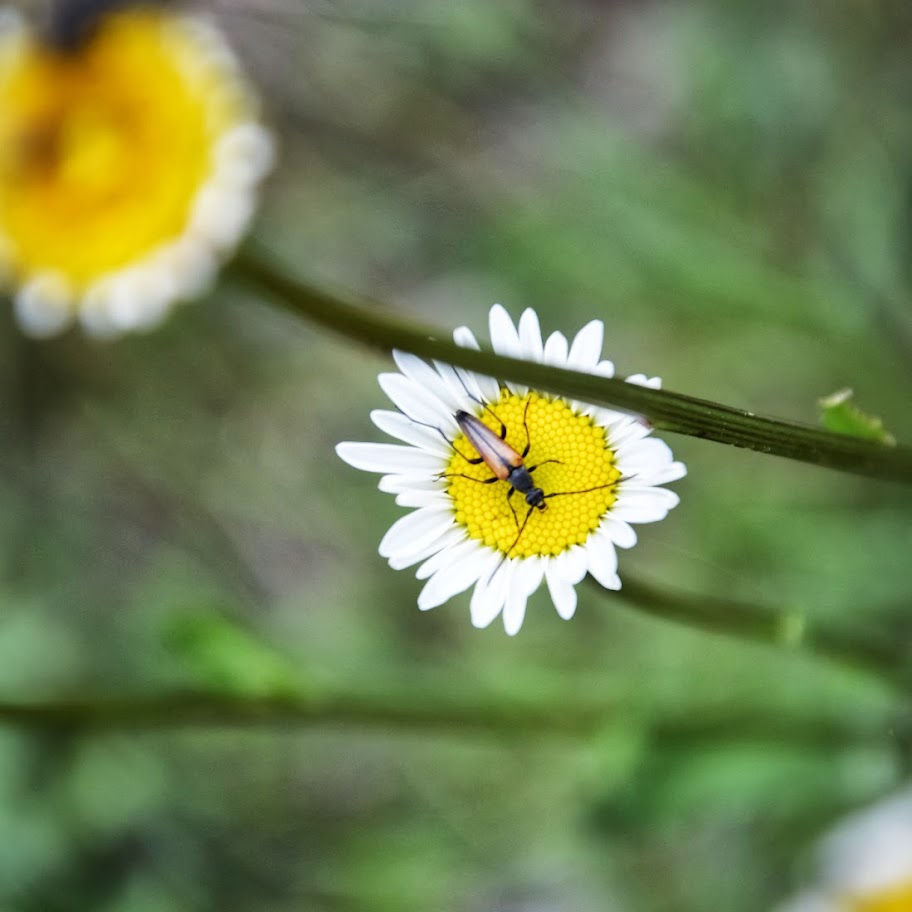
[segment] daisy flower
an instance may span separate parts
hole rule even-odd
[[[779,907],[777,912],[908,912],[912,907],[912,790],[894,795],[851,816],[833,830],[821,843],[818,860],[818,885]]]
[[[575,586],[589,573],[606,589],[620,589],[616,549],[633,547],[637,539],[631,524],[659,521],[678,503],[678,495],[658,486],[685,476],[686,469],[637,417],[547,394],[436,362],[432,366],[412,354],[393,352],[400,373],[381,374],[378,383],[399,411],[377,410],[370,415],[376,427],[402,443],[339,443],[336,453],[354,468],[381,473],[380,490],[396,495],[397,504],[414,509],[391,526],[378,548],[394,570],[418,565],[417,578],[426,581],[417,603],[425,611],[474,586],[470,607],[472,624],[484,628],[500,615],[507,633],[514,636],[523,624],[528,597],[545,581],[558,615],[568,620],[577,606]],[[611,377],[614,373],[612,362],[601,359],[604,324],[596,319],[585,326],[571,343],[558,331],[543,342],[537,315],[527,308],[516,327],[503,307],[495,304],[489,315],[490,341],[496,353]],[[527,471],[504,480],[508,465],[495,474],[497,452]],[[476,337],[463,326],[453,333],[457,345],[478,349]],[[636,374],[627,381],[658,388],[661,380]]]
[[[34,31],[16,14],[0,11],[0,285],[12,293],[16,317],[23,330],[34,336],[54,336],[77,319],[90,334],[107,335],[150,327],[160,321],[174,302],[198,296],[209,284],[221,259],[241,238],[253,213],[258,183],[272,165],[272,139],[257,119],[257,104],[236,59],[216,28],[204,18],[139,6],[100,13],[65,42]]]

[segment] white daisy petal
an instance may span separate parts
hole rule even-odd
[[[416,578],[420,580],[428,579],[439,571],[464,562],[472,558],[478,552],[487,553],[476,539],[466,538],[457,545],[449,548],[444,551],[439,551],[424,561],[416,571]]]
[[[370,414],[371,421],[380,429],[391,436],[426,451],[448,458],[452,453],[452,448],[443,435],[434,429],[419,425],[401,413],[384,410],[373,410]]]
[[[601,355],[604,333],[604,324],[599,320],[593,320],[581,329],[577,334],[570,348],[568,357],[567,366],[574,369],[593,373],[598,363]]]
[[[521,627],[524,619],[529,596],[537,589],[543,579],[543,569],[539,560],[532,558],[512,562],[515,564],[513,583],[507,593],[503,611],[503,621],[505,632],[510,636],[516,635]]]
[[[567,368],[594,374],[600,357],[604,331],[603,323],[598,320],[594,320],[582,328],[575,338],[568,353]],[[590,415],[600,407],[578,400],[571,400],[571,405],[577,412]]]
[[[385,393],[404,414],[415,422],[439,429],[443,433],[448,435],[457,431],[457,426],[453,417],[454,413],[441,400],[419,384],[401,374],[393,373],[385,373],[378,376],[379,384]]]
[[[617,575],[617,555],[613,544],[609,538],[597,531],[590,538],[586,545],[589,572],[604,588],[616,590],[620,588],[620,581]]]
[[[398,506],[411,508],[426,507],[437,507],[451,509],[452,501],[444,490],[429,491],[417,489],[404,491],[396,495],[395,501]]]
[[[418,598],[418,607],[422,611],[437,607],[452,597],[464,591],[474,584],[485,571],[489,558],[488,553],[474,542],[476,549],[461,562],[439,569],[426,583]]]
[[[506,596],[503,613],[503,621],[505,632],[512,637],[519,631],[524,620],[528,598],[541,584],[544,574],[544,568],[540,558],[532,557],[523,560],[513,561],[514,566],[513,582]]]
[[[503,306],[495,303],[490,312],[489,319],[489,326],[491,345],[496,353],[505,356],[518,358],[522,357],[522,349],[518,333],[509,315]]]
[[[676,506],[679,501],[678,495],[664,488],[651,488],[635,489],[622,485],[618,499],[611,512],[614,517],[633,523],[646,523],[655,522],[665,518],[669,510]]]
[[[636,466],[640,473],[647,472],[654,468],[663,467],[673,461],[673,454],[665,442],[656,438],[649,437],[631,442],[622,448],[617,448],[617,460],[619,467],[623,459]]]
[[[834,899],[816,891],[806,891],[793,898],[785,904],[776,906],[773,912],[846,912],[846,907],[842,902],[836,905]]]
[[[538,317],[534,310],[527,308],[520,317],[518,331],[522,355],[525,359],[537,362],[541,362],[543,358],[543,345]]]
[[[675,462],[670,448],[662,441],[655,438],[645,438],[637,440],[629,439],[616,447],[616,464],[624,478],[635,479],[636,484],[653,486],[676,480],[686,475],[686,468],[681,462]]]
[[[518,359],[523,357],[522,345],[517,331],[507,311],[500,304],[495,304],[490,311],[489,320],[489,325],[491,344],[497,354]],[[507,380],[507,387],[513,391],[519,396],[524,396],[528,391],[528,387]]]
[[[401,473],[418,472],[431,474],[443,471],[443,467],[439,456],[408,446],[393,444],[349,442],[343,442],[336,446],[337,455],[351,466],[366,471],[385,473]]]
[[[641,471],[636,472],[635,478],[638,483],[650,485],[659,485],[669,483],[680,479],[686,476],[687,470],[683,463],[679,462],[673,462],[668,465],[651,470]]]
[[[613,377],[615,372],[615,367],[612,361],[608,360],[600,360],[596,366],[594,372],[598,375],[606,377]]]
[[[610,512],[603,518],[603,526],[606,535],[610,537],[615,546],[627,549],[633,547],[637,541],[637,536],[635,530],[625,521],[616,516],[614,512]]]
[[[644,438],[651,433],[651,429],[646,421],[637,417],[624,415],[622,419],[611,426],[608,436],[609,443],[618,455],[620,457],[624,447],[634,441]]]
[[[477,628],[486,628],[502,612],[509,585],[512,580],[512,562],[503,559],[502,555],[495,551],[492,555],[491,567],[485,574],[481,575],[473,593],[470,605],[470,615],[472,624]]]
[[[496,402],[500,395],[500,387],[495,379],[485,375],[471,372],[461,368],[455,368],[459,376],[465,384],[473,401],[481,400],[487,402]],[[462,347],[480,350],[480,346],[472,333],[465,326],[454,331],[454,342]]]
[[[391,474],[382,476],[378,483],[378,489],[386,493],[397,494],[413,491],[443,491],[442,482],[436,475],[414,474]]]
[[[216,166],[231,182],[241,185],[249,185],[261,179],[272,170],[276,155],[275,144],[271,134],[257,123],[245,123],[226,132],[218,141],[215,151]]]
[[[467,327],[463,326],[455,329],[453,334],[454,342],[458,345],[465,348],[471,348],[476,350],[480,350],[480,346],[471,330]]]
[[[555,366],[566,367],[569,348],[568,339],[561,333],[556,331],[549,336],[544,346],[543,359],[545,363]]]
[[[414,553],[394,556],[388,559],[389,566],[395,570],[401,570],[419,564],[437,552],[459,544],[465,537],[464,529],[454,525],[438,538],[430,542]]]
[[[532,556],[521,561],[517,574],[518,585],[526,592],[527,596],[533,594],[540,586],[544,577],[544,564],[540,556]]]
[[[493,403],[499,400],[501,393],[501,388],[499,383],[496,379],[489,376],[459,369],[460,376],[464,379],[469,389],[474,389],[478,391],[477,399],[473,393],[472,402],[474,407],[484,403]]]
[[[552,563],[546,571],[546,579],[549,593],[558,615],[565,620],[569,620],[574,615],[577,604],[577,595],[574,585],[566,580],[556,571],[556,567]]]
[[[415,553],[437,539],[451,528],[453,524],[451,512],[437,508],[422,508],[398,518],[384,536],[379,546],[380,555],[387,558],[407,556]]]
[[[47,273],[32,279],[23,285],[14,298],[14,310],[18,326],[27,334],[35,338],[47,338],[57,335],[63,331],[72,323],[74,316],[73,292],[65,277],[57,274]]]
[[[393,358],[403,374],[432,396],[440,401],[449,413],[453,413],[463,406],[464,397],[452,395],[450,390],[437,371],[415,355],[397,350],[392,350]]]
[[[585,550],[579,545],[575,545],[554,558],[551,564],[554,572],[558,573],[563,580],[573,585],[579,584],[586,575],[588,568],[588,564]]]
[[[907,911],[912,905],[912,789],[904,788],[850,813],[822,838],[814,855],[814,882],[811,888],[776,908],[776,912],[846,912],[860,909]]]
[[[635,374],[625,378],[626,382],[641,386],[657,389],[661,388],[661,378],[657,377],[649,378],[643,374]]]
[[[675,492],[666,488],[653,486],[649,484],[640,482],[638,478],[621,483],[618,488],[618,499],[617,503],[635,501],[654,500],[663,504],[668,510],[679,504],[679,495]]]
[[[611,437],[613,428],[620,428],[626,425],[631,419],[631,415],[618,411],[600,406],[590,409],[590,413],[595,423],[599,424],[607,429],[609,438]]]
[[[505,633],[510,636],[516,635],[521,628],[525,615],[528,597],[525,593],[515,587],[508,592],[502,615]]]
[[[473,408],[481,397],[477,383],[468,383],[470,377],[474,380],[472,373],[464,370],[461,374],[456,368],[442,362],[434,361],[433,365],[448,389],[451,399],[456,403],[457,407],[467,411]]]

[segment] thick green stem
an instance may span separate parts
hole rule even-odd
[[[815,749],[834,749],[866,744],[890,746],[896,727],[894,718],[853,717],[845,715],[810,718],[778,712],[732,710],[719,706],[693,706],[654,718],[633,718],[625,714],[619,702],[608,700],[589,706],[566,700],[538,701],[496,698],[486,694],[460,700],[449,693],[358,692],[354,690],[316,697],[292,694],[246,698],[215,693],[182,693],[114,698],[99,697],[27,703],[0,702],[0,724],[39,730],[104,731],[141,731],[255,728],[281,732],[311,728],[374,730],[385,735],[415,732],[445,736],[542,740],[546,738],[588,739],[614,733],[643,738],[654,748],[704,749],[705,744],[743,742],[800,745]]]
[[[646,388],[617,379],[606,378],[459,347],[446,336],[393,315],[370,302],[357,302],[290,277],[259,255],[247,251],[230,266],[229,274],[275,301],[289,312],[306,318],[347,337],[383,350],[396,348],[489,375],[514,380],[541,389],[609,407],[640,413],[659,430],[679,433],[857,474],[912,484],[912,448],[880,444],[797,423],[758,416],[742,410],[677,393]]]
[[[618,711],[612,700],[596,706],[542,705],[520,700],[492,701],[487,697],[461,699],[449,692],[436,694],[349,690],[344,692],[312,694],[285,693],[267,696],[246,697],[213,693],[176,693],[150,697],[68,699],[38,703],[0,702],[0,722],[24,727],[79,728],[131,730],[209,727],[273,728],[304,727],[374,728],[397,731],[438,731],[442,733],[581,736],[594,732]]]

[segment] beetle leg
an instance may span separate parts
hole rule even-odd
[[[462,473],[441,473],[436,476],[438,479],[449,478],[464,478],[476,482],[484,484],[492,484],[499,480],[496,475],[491,477],[492,478],[481,479]]]
[[[453,442],[449,442],[454,451],[468,463],[472,465],[479,465],[484,461],[482,457],[471,458],[467,456],[458,449]]]
[[[519,527],[519,523],[517,515],[515,509],[512,504],[511,499],[516,489],[511,486],[508,492],[506,497],[508,506],[509,506],[513,515],[514,521],[517,528]]]

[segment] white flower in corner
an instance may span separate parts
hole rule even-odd
[[[820,846],[817,885],[778,908],[777,912],[910,912],[912,908],[912,791],[906,790],[851,816],[825,837]]]

